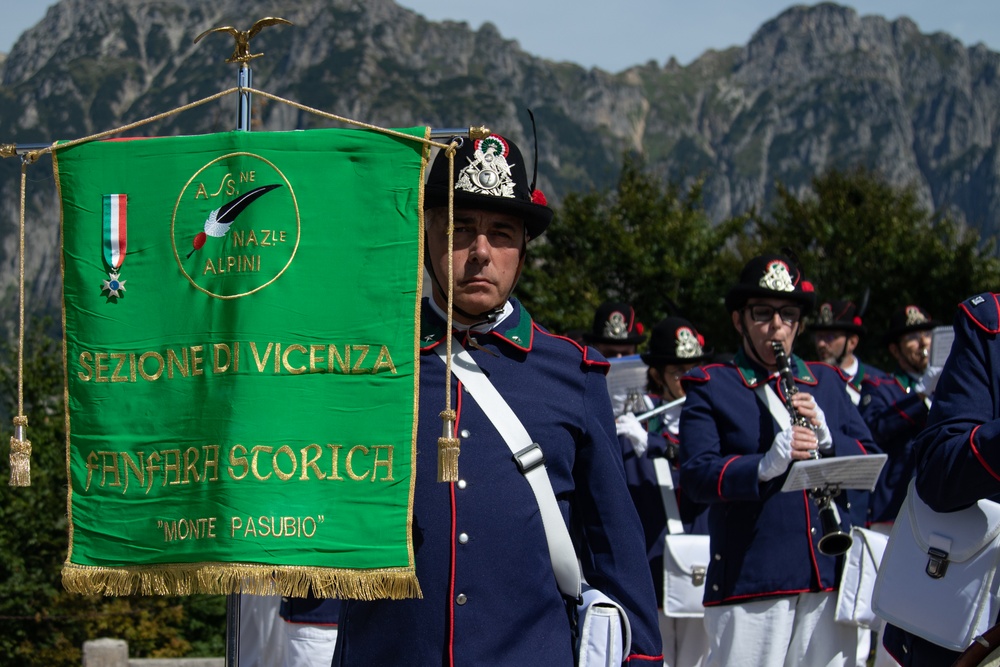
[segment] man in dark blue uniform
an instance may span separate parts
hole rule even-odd
[[[791,354],[802,317],[814,307],[814,291],[790,258],[769,253],[750,260],[724,302],[743,344],[730,364],[707,364],[683,377],[686,396],[680,424],[681,486],[693,500],[710,504],[709,529],[712,553],[705,588],[705,623],[711,644],[707,666],[855,665],[858,651],[858,628],[833,621],[841,559],[820,552],[819,542],[824,536],[816,504],[806,491],[780,491],[794,461],[809,459],[817,449],[824,456],[864,455],[874,443],[844,387],[845,379],[838,370],[821,363],[807,363]],[[774,345],[780,345],[789,359],[797,391],[788,396],[780,385]],[[784,415],[774,403],[790,404],[809,426],[792,425],[786,409]],[[843,493],[835,498],[841,509],[841,530],[848,531],[850,513]]]
[[[857,307],[853,302],[846,300],[834,300],[821,304],[815,321],[809,325],[819,360],[839,368],[849,379],[847,386],[848,394],[854,404],[859,406],[863,384],[866,380],[870,382],[886,378],[886,372],[862,362],[855,354],[862,338],[867,332]]]
[[[897,367],[889,377],[866,382],[862,385],[861,413],[879,447],[889,456],[877,486],[871,496],[869,520],[873,528],[887,533],[903,502],[909,482],[914,470],[913,440],[925,426],[940,369],[928,365],[931,340],[931,330],[938,325],[922,307],[910,303],[891,314],[889,328],[884,337],[890,353],[897,362]]]
[[[551,211],[528,182],[522,155],[513,143],[496,135],[464,144],[455,155],[455,174],[448,174],[448,161],[441,153],[432,166],[425,195],[426,223],[426,263],[434,291],[422,307],[419,417],[412,542],[422,599],[343,602],[335,665],[572,665],[574,661],[574,621],[556,582],[537,501],[493,423],[454,375],[451,382],[460,446],[457,482],[436,482],[445,365],[434,349],[446,343],[448,261],[453,257],[454,333],[544,452],[547,472],[589,584],[618,601],[627,611],[633,633],[629,664],[662,661],[654,591],[645,558],[642,530],[627,490],[605,377],[608,363],[592,350],[543,330],[511,294],[522,268],[529,239],[540,236],[551,220]],[[455,178],[455,228],[452,248],[448,248],[447,191]]]
[[[985,292],[961,303],[954,325],[955,339],[934,395],[934,400],[926,427],[917,436],[914,445],[916,462],[916,488],[921,499],[937,512],[948,512],[964,508],[984,498],[1000,502],[1000,395],[1000,295]],[[888,624],[884,636],[884,646],[900,665],[907,667],[946,667],[954,662],[958,654]]]
[[[628,303],[604,302],[596,309],[591,331],[582,333],[583,341],[594,347],[607,359],[635,355],[638,346],[646,340],[642,323],[637,320],[634,310]]]

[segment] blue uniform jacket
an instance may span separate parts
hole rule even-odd
[[[445,366],[432,348],[444,344],[444,324],[425,302],[421,329],[420,388],[413,526],[415,565],[423,599],[343,602],[334,665],[573,665],[572,624],[554,576],[536,499],[512,460],[509,449],[486,416],[453,375],[452,389],[461,443],[457,483],[437,483],[437,442],[442,429],[439,413],[444,407]],[[515,311],[488,333],[472,334],[477,346],[460,333],[461,342],[499,390],[543,452],[549,477],[576,544],[587,582],[619,601],[629,613],[633,639],[631,665],[643,660],[662,661],[654,590],[645,557],[642,530],[627,490],[605,374],[608,363],[568,339],[553,336],[535,324],[517,300],[511,300]]]
[[[672,478],[684,532],[690,534],[708,534],[707,514],[708,506],[695,503],[679,488],[679,472],[677,455],[678,439],[667,431],[658,432],[658,421],[655,417],[650,420],[647,449],[643,456],[637,456],[628,439],[620,436],[625,473],[629,491],[643,527],[645,538],[646,552],[657,598],[657,605],[662,608],[664,568],[664,538],[668,531],[666,512],[652,458],[668,458],[671,464]],[[657,398],[653,402],[656,408],[662,401]]]
[[[778,424],[753,389],[766,381],[779,393],[775,376],[770,377],[741,350],[731,363],[710,365],[691,371],[683,380],[687,397],[682,413],[680,428],[681,484],[693,500],[712,504],[708,518],[712,557],[706,579],[705,605],[731,604],[767,597],[836,590],[840,573],[839,558],[820,554],[817,544],[822,535],[816,504],[805,491],[781,492],[787,473],[765,483],[758,480],[758,465],[776,435],[789,424]],[[833,455],[862,455],[874,449],[870,434],[845,389],[846,378],[837,369],[822,363],[806,363],[793,355],[792,366],[799,390],[810,393],[824,412],[833,440]],[[844,532],[848,531],[851,522],[846,494],[837,496]]]
[[[952,349],[937,386],[927,425],[915,441],[916,469],[916,484],[919,495],[932,509],[941,512],[961,509],[985,497],[1000,502],[1000,425],[1000,307],[997,294],[986,293],[970,298],[961,304],[954,323],[955,337]],[[958,657],[958,653],[950,651],[892,626],[887,626],[883,644],[901,665],[908,667],[947,667]]]
[[[915,381],[902,370],[897,369],[893,374],[880,378],[873,377],[862,383],[862,395],[859,409],[878,446],[888,457],[877,485],[871,496],[868,519],[869,523],[894,521],[905,498],[908,485],[915,469],[914,444],[913,440],[926,425],[928,408],[923,398],[912,391]]]

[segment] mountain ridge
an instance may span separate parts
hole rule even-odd
[[[625,150],[642,154],[649,168],[671,182],[703,181],[705,208],[714,220],[770,206],[776,180],[800,194],[823,169],[862,166],[881,172],[892,184],[914,186],[920,202],[931,211],[946,211],[989,235],[1000,230],[1000,166],[996,109],[1000,100],[1000,55],[980,44],[967,47],[945,33],[923,34],[910,19],[887,20],[832,3],[792,7],[761,26],[746,45],[706,52],[690,64],[646,62],[615,73],[535,57],[486,22],[476,31],[463,22],[434,22],[389,0],[292,0],[279,12],[296,25],[267,27],[252,42],[253,51],[266,54],[253,62],[255,87],[307,106],[384,126],[489,127],[530,148],[532,129],[525,109],[531,108],[538,122],[539,185],[556,205],[567,193],[613,185]],[[236,85],[235,67],[221,63],[233,50],[230,37],[211,34],[195,45],[194,36],[227,23],[243,29],[251,19],[274,11],[264,0],[111,0],[96,4],[81,0],[62,0],[18,40],[0,66],[0,142],[30,142],[79,137],[152,116]],[[30,169],[28,270],[32,299],[52,310],[58,303],[58,207],[39,164]],[[17,164],[7,159],[0,163],[0,285],[9,295],[16,276]],[[227,131],[235,125],[235,101],[230,98],[156,122],[133,134],[173,134]],[[283,130],[327,126],[330,121],[256,97],[255,130]]]

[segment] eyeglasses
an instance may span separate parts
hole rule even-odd
[[[750,305],[747,309],[750,313],[751,319],[755,322],[761,323],[770,322],[773,318],[776,311],[784,323],[789,324],[793,324],[799,321],[801,317],[801,309],[796,306],[783,306],[777,308],[773,306],[764,304]]]

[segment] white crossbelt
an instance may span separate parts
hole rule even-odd
[[[544,465],[544,457],[540,446],[532,440],[520,420],[471,356],[457,340],[452,341],[452,370],[493,424],[514,456],[514,460],[533,492],[539,507],[553,569],[560,592],[577,601],[581,595],[581,573],[572,542]],[[443,341],[437,347],[436,352],[443,361],[447,361],[446,347]]]

